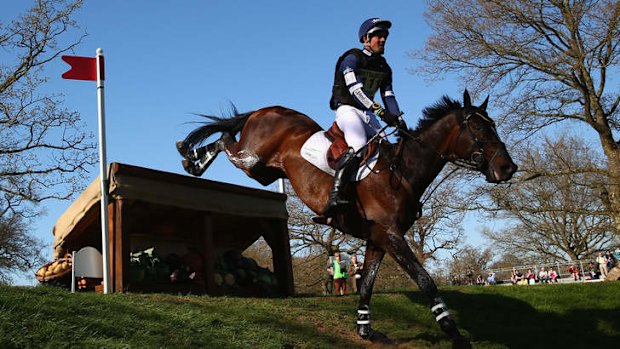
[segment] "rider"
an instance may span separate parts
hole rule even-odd
[[[358,38],[363,45],[363,49],[354,48],[347,51],[338,59],[336,66],[330,108],[336,112],[336,123],[343,133],[349,148],[339,160],[338,166],[328,201],[323,213],[325,217],[332,216],[343,206],[350,203],[343,198],[341,193],[351,179],[352,174],[357,173],[361,159],[357,152],[366,145],[369,138],[377,134],[382,129],[377,117],[385,121],[388,125],[405,127],[401,112],[392,89],[392,71],[383,55],[391,21],[379,18],[370,18],[362,23],[359,30]],[[380,104],[373,101],[376,91],[380,90],[382,100],[387,112]]]

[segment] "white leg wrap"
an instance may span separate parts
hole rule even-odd
[[[442,319],[447,316],[450,316],[450,314],[448,310],[446,310],[440,314],[436,316],[436,321],[438,322]]]
[[[369,325],[370,323],[371,316],[370,314],[370,310],[366,309],[358,309],[357,312],[357,325]]]
[[[431,310],[433,313],[438,309],[440,308],[447,309],[447,306],[443,303],[439,303],[437,304],[431,308]]]
[[[450,316],[450,314],[447,307],[445,303],[439,299],[438,298],[439,302],[430,308],[435,317],[437,322],[446,317]]]

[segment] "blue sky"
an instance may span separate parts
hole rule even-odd
[[[394,89],[408,124],[414,125],[422,109],[446,94],[460,99],[464,87],[451,79],[429,82],[407,72],[418,63],[407,56],[408,52],[423,47],[429,31],[423,17],[424,1],[396,0],[387,2],[350,0],[312,1],[240,1],[236,0],[180,1],[109,0],[105,1],[88,1],[73,17],[88,34],[73,54],[94,57],[97,48],[103,48],[106,61],[105,89],[108,162],[118,162],[184,174],[174,144],[196,126],[186,122],[199,120],[192,113],[219,114],[233,102],[241,112],[272,105],[281,105],[298,110],[312,117],[325,128],[334,120],[328,105],[336,58],[348,48],[361,46],[356,38],[359,26],[366,18],[379,17],[391,20],[393,24],[385,55],[394,72]],[[69,66],[59,59],[46,66],[45,74],[51,79],[44,89],[65,94],[65,107],[80,112],[89,131],[97,135],[97,108],[95,82],[60,79]],[[259,188],[263,187],[235,168],[222,155],[202,178]],[[53,240],[52,228],[56,220],[69,205],[68,202],[44,202],[47,213],[36,222],[36,235],[50,246]],[[14,19],[31,1],[12,1],[2,5],[1,21]],[[64,37],[69,42],[78,37],[79,32],[73,32]],[[91,169],[91,180],[97,176],[98,166]],[[51,247],[46,252],[51,259]]]

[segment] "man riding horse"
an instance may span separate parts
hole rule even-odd
[[[391,22],[380,18],[372,18],[363,22],[359,29],[358,38],[363,45],[363,49],[354,48],[347,51],[339,58],[336,65],[330,107],[336,114],[335,122],[344,135],[345,140],[349,147],[339,160],[332,188],[323,215],[327,217],[334,215],[350,202],[344,198],[342,193],[354,174],[358,171],[361,158],[359,150],[366,145],[369,138],[380,132],[381,126],[377,116],[392,126],[400,125],[404,127],[399,107],[392,88],[392,70],[383,56]],[[381,97],[387,111],[373,100],[377,90],[381,90]]]
[[[382,129],[377,116],[391,126],[406,127],[392,88],[392,70],[383,56],[391,22],[380,18],[370,18],[362,23],[359,29],[358,38],[363,45],[363,49],[354,48],[347,51],[339,58],[336,65],[330,107],[336,114],[335,122],[344,135],[345,140],[349,147],[339,160],[328,201],[323,211],[323,217],[331,217],[351,202],[343,197],[343,193],[351,178],[358,171],[361,158],[360,149],[364,148],[369,138],[377,134]],[[183,163],[184,170],[195,176],[201,176],[214,159],[221,148],[221,144],[217,142],[194,149],[186,149],[186,145],[182,142],[177,143],[178,151],[187,159]],[[373,101],[374,96],[379,89],[385,109],[379,104]]]

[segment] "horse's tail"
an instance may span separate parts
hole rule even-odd
[[[208,122],[192,131],[188,134],[184,141],[186,145],[192,148],[199,146],[201,143],[212,135],[219,132],[224,133],[229,133],[233,136],[240,132],[245,124],[250,115],[255,112],[238,113],[236,109],[233,110],[233,115],[229,117],[221,117],[199,114],[197,115],[205,117],[213,121]]]

